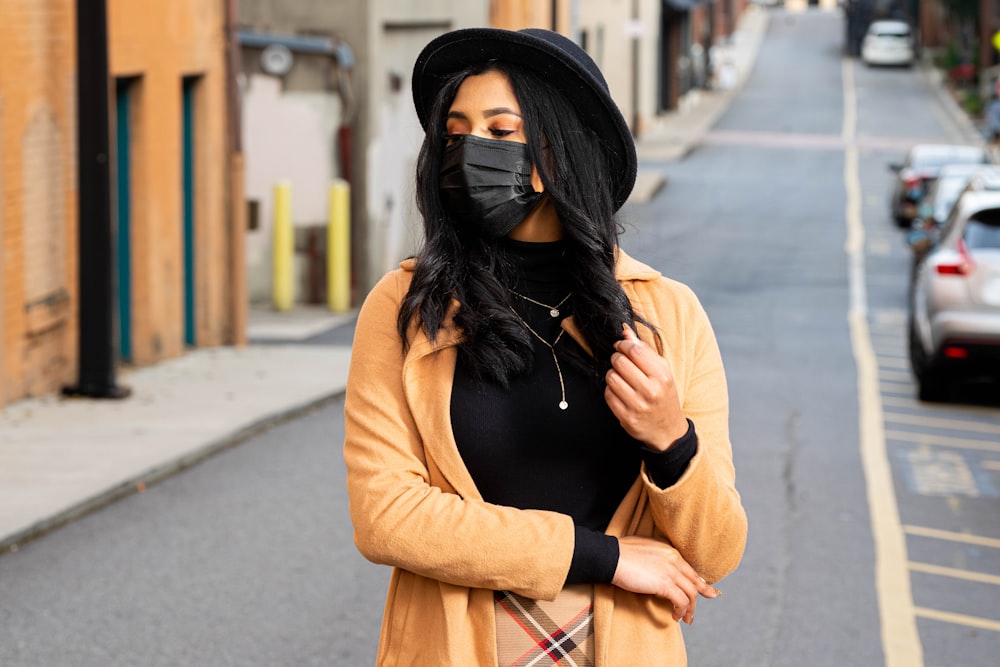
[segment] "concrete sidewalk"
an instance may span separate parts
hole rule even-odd
[[[302,308],[281,316],[265,310],[252,310],[250,333],[251,344],[242,348],[201,349],[148,368],[124,371],[118,381],[132,389],[132,396],[123,400],[68,399],[56,396],[24,400],[7,406],[0,414],[0,554],[18,548],[20,544],[191,465],[273,423],[291,417],[344,392],[350,355],[350,344],[303,344],[310,339],[342,328],[345,334],[327,339],[350,341],[353,316],[334,316],[317,309]],[[703,91],[686,99],[684,110],[666,115],[645,133],[638,146],[641,164],[682,159],[724,110],[750,70],[767,23],[766,11],[750,6],[741,20],[732,44],[721,47],[719,56],[733,63],[736,76],[732,89]],[[642,165],[632,202],[648,201],[664,185],[663,175],[653,166]]]
[[[131,397],[121,400],[68,399],[57,396],[24,400],[7,406],[0,416],[0,553],[62,524],[191,465],[278,420],[289,418],[344,391],[351,348],[344,346],[254,345],[241,348],[201,349],[151,367],[124,372],[118,381],[132,389]]]
[[[692,91],[686,94],[678,110],[658,117],[641,135],[637,143],[637,152],[640,164],[640,175],[652,171],[648,163],[677,161],[686,157],[698,144],[705,133],[709,131],[728,108],[734,96],[741,90],[755,64],[760,45],[766,33],[770,15],[769,11],[756,5],[750,5],[740,17],[729,43],[716,46],[712,58],[716,65],[716,84],[710,89]],[[730,68],[727,74],[722,73],[722,68]]]

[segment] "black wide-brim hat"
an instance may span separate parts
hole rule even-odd
[[[612,98],[606,81],[596,64],[585,51],[571,40],[556,32],[533,28],[516,31],[491,28],[469,28],[446,33],[432,40],[423,50],[416,61],[412,79],[413,96],[418,117],[425,132],[436,96],[450,76],[470,66],[494,61],[518,65],[532,71],[565,95],[580,115],[583,122],[592,129],[604,144],[612,163],[613,194],[616,210],[626,202],[634,186],[636,177],[637,161],[633,137],[618,107]]]

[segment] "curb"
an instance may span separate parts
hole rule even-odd
[[[963,141],[976,145],[985,146],[987,142],[980,131],[976,127],[969,115],[960,106],[948,90],[945,82],[943,73],[932,64],[922,60],[917,65],[929,87],[933,90],[941,105],[949,118],[954,123],[955,128],[962,137]]]
[[[771,20],[770,14],[751,4],[738,18],[734,36],[744,41],[744,59],[738,70],[737,79],[731,87],[714,89],[700,93],[706,97],[695,103],[691,109],[671,111],[665,118],[660,128],[654,129],[636,146],[640,163],[678,162],[686,158],[702,143],[703,136],[710,131],[731,106],[733,99],[742,91],[756,66],[759,51],[769,29]],[[683,123],[685,115],[692,117],[701,114],[685,131],[671,133],[665,130],[673,121]]]
[[[0,556],[17,551],[24,545],[126,497],[143,492],[148,488],[213,456],[236,446],[255,436],[333,402],[344,395],[346,388],[338,387],[320,395],[275,411],[238,427],[228,434],[211,440],[183,455],[129,477],[111,487],[65,509],[37,522],[29,527],[0,538]]]

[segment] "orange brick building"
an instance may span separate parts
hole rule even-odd
[[[112,154],[112,200],[116,204],[116,350],[121,359],[141,366],[181,354],[188,347],[241,342],[245,330],[242,207],[242,179],[229,80],[227,0],[152,0],[140,3],[123,0],[107,0]],[[0,209],[0,403],[55,391],[75,381],[78,365],[79,318],[77,145],[76,6],[74,0],[0,0],[0,44]]]

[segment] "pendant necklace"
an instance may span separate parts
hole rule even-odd
[[[563,299],[553,306],[541,302],[527,296],[521,294],[513,290],[508,288],[512,294],[524,300],[543,307],[549,310],[549,313],[552,318],[557,318],[560,314],[559,308],[569,299],[573,292],[568,293]]]
[[[517,318],[527,329],[532,334],[549,349],[556,367],[560,385],[561,393],[561,399],[558,405],[561,410],[565,410],[569,407],[566,398],[565,387],[560,365],[554,348],[558,343],[565,332],[565,329],[561,329],[554,341],[551,344],[535,331],[528,324],[517,312],[513,307],[509,307]]]

